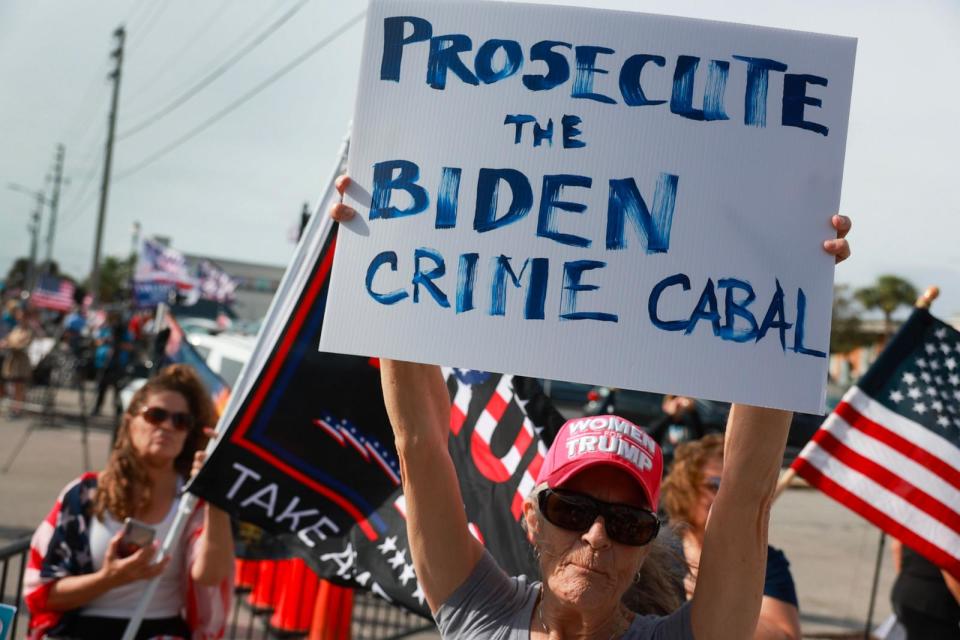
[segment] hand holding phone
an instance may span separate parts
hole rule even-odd
[[[132,555],[142,548],[151,545],[156,535],[156,528],[135,519],[129,517],[124,520],[124,527],[122,531],[122,536],[117,547],[117,553],[120,558],[125,558]]]

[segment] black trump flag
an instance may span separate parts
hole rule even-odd
[[[377,360],[319,352],[318,348],[336,239],[336,224],[326,219],[312,221],[270,310],[253,355],[242,374],[221,421],[219,443],[188,489],[252,526],[241,527],[241,533],[263,529],[264,535],[240,536],[240,554],[249,557],[301,557],[323,578],[368,590],[422,615],[429,614],[414,572],[405,530],[405,507],[396,452],[381,393]],[[554,435],[562,419],[534,380],[510,376],[451,370],[446,373],[452,404],[450,451],[458,471],[471,532],[483,542],[508,573],[536,575],[536,564],[518,521],[523,497],[530,491],[546,450],[542,438]]]

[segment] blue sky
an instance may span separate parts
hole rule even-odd
[[[0,4],[0,117],[4,142],[0,149],[0,272],[29,250],[27,224],[34,201],[5,187],[12,182],[34,189],[44,186],[58,143],[66,144],[68,185],[63,192],[54,256],[68,273],[83,277],[90,269],[110,88],[106,78],[114,28],[124,22],[128,32],[118,129],[122,133],[150,117],[222,63],[267,26],[297,9],[269,38],[178,109],[117,143],[104,243],[106,255],[129,253],[133,223],[140,222],[144,234],[171,236],[175,247],[188,252],[279,265],[286,264],[294,248],[289,237],[303,203],[314,199],[323,187],[352,112],[363,25],[356,23],[317,54],[207,129],[139,171],[123,177],[131,168],[212,117],[362,11],[366,3],[290,0],[269,3],[251,0],[7,0]],[[960,57],[960,4],[947,0],[913,2],[816,0],[647,1],[585,0],[561,3],[697,17],[852,36],[859,39],[841,210],[855,218],[854,258],[840,267],[836,281],[860,287],[884,272],[906,276],[917,285],[939,284],[944,292],[933,310],[941,316],[960,315],[960,192],[955,188],[960,129],[955,63]]]

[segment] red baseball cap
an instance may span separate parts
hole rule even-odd
[[[663,466],[662,452],[656,442],[645,431],[626,419],[611,414],[571,419],[563,425],[548,452],[537,478],[537,485],[545,483],[549,488],[558,488],[579,472],[600,465],[614,466],[626,472],[638,482],[648,501],[651,509],[655,511],[658,505]]]

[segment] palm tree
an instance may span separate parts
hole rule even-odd
[[[883,275],[878,277],[876,283],[872,286],[859,289],[853,294],[863,307],[869,310],[880,309],[884,315],[884,331],[885,339],[889,339],[892,334],[892,314],[901,306],[913,306],[918,296],[916,288],[909,282],[895,275]]]

